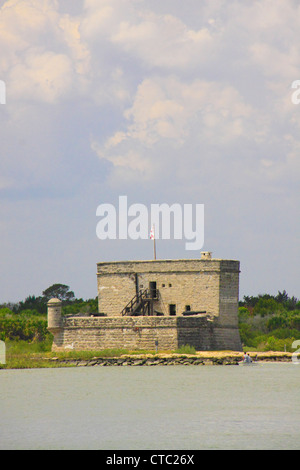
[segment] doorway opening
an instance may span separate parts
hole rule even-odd
[[[175,316],[176,314],[176,305],[174,304],[169,304],[169,315],[171,316]]]

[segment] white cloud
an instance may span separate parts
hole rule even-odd
[[[126,131],[118,131],[108,138],[102,147],[98,145],[98,155],[110,161],[115,167],[128,165],[133,170],[145,169],[145,160],[152,169],[156,168],[158,178],[161,171],[161,165],[169,166],[173,159],[175,149],[181,149],[192,144],[204,148],[218,148],[221,157],[226,148],[242,138],[255,141],[261,139],[263,123],[259,118],[254,125],[256,110],[246,103],[234,88],[214,83],[197,80],[190,83],[184,83],[172,77],[145,79],[138,88],[132,107],[125,111]],[[186,157],[198,166],[199,153],[192,154]],[[132,151],[139,149],[133,161]],[[164,143],[164,151],[162,155],[159,147]],[[208,159],[208,155],[202,155],[201,161]],[[135,178],[140,179],[140,174],[137,170]]]
[[[293,0],[267,0],[248,2],[229,2],[225,0],[199,1],[90,0],[62,2],[51,0],[6,0],[0,9],[0,79],[5,81],[7,90],[7,105],[0,107],[1,138],[0,185],[1,195],[10,188],[12,196],[17,198],[20,189],[50,188],[60,198],[60,185],[70,194],[89,189],[92,201],[98,200],[100,194],[110,198],[127,191],[138,201],[143,193],[144,197],[192,199],[208,204],[207,217],[215,220],[210,229],[217,244],[222,243],[216,234],[227,230],[227,240],[234,251],[244,237],[237,238],[242,226],[260,231],[257,219],[274,227],[274,222],[264,206],[266,197],[271,208],[276,194],[277,212],[283,214],[286,222],[295,222],[291,210],[298,198],[300,107],[291,103],[291,83],[300,78],[300,60],[297,42],[300,20],[300,6]],[[58,210],[66,223],[72,223],[74,215],[65,215],[63,200]],[[85,216],[89,211],[94,214],[94,207],[85,208]],[[82,183],[87,181],[92,179],[95,186]],[[78,207],[78,219],[84,216]],[[269,246],[271,242],[269,236],[264,243]],[[229,206],[230,220],[225,216]],[[93,228],[94,218],[88,221]]]
[[[1,73],[5,75],[6,81],[9,88],[11,100],[31,100],[51,103],[63,98],[72,90],[79,92],[83,84],[82,75],[89,73],[89,52],[81,40],[79,30],[79,20],[64,14],[59,14],[57,1],[49,0],[8,0],[2,7],[0,11],[0,42],[5,45],[0,58]]]
[[[85,1],[85,16],[81,23],[80,30],[85,41],[89,43],[93,50],[97,48],[99,53],[104,54],[99,45],[109,44],[114,54],[118,51],[127,54],[149,67],[179,67],[191,65],[192,61],[205,60],[207,51],[210,46],[211,40],[209,31],[205,28],[195,31],[190,29],[178,18],[172,15],[157,15],[141,1],[116,0],[109,1],[103,0],[95,2],[89,0]]]
[[[59,25],[62,31],[62,34],[65,41],[69,48],[70,53],[73,60],[76,73],[80,75],[87,75],[90,70],[90,53],[88,49],[81,39],[81,35],[79,30],[80,24],[80,20],[76,18],[72,18],[68,15],[63,15],[60,19]]]
[[[202,147],[202,161],[217,151],[221,162],[225,153],[241,153],[236,158],[244,159],[243,145],[250,142],[254,145],[275,145],[274,126],[277,114],[281,116],[284,108],[285,126],[291,125],[292,132],[285,128],[285,134],[293,136],[300,122],[287,99],[287,91],[282,89],[286,79],[297,73],[298,53],[287,30],[296,28],[299,10],[289,1],[284,9],[279,1],[269,2],[247,4],[218,2],[212,3],[204,2],[197,12],[198,22],[191,18],[192,27],[180,17],[180,12],[169,5],[169,13],[151,10],[151,5],[141,1],[117,0],[85,0],[83,14],[75,16],[59,13],[58,2],[48,0],[7,0],[2,8],[0,18],[2,39],[8,44],[1,59],[2,70],[7,73],[9,89],[13,100],[47,103],[62,103],[65,97],[76,100],[79,95],[95,105],[94,113],[103,104],[117,105],[122,113],[105,135],[93,136],[93,147],[101,158],[109,161],[116,168],[126,168],[139,178],[140,172],[161,174],[161,163],[168,165],[175,149]],[[260,74],[259,93],[256,100],[252,99],[256,89],[253,82],[250,92],[235,78],[239,65],[244,73],[255,70]],[[266,165],[273,157],[267,155],[253,158],[263,168],[271,168],[275,165]],[[282,46],[275,37],[280,24],[280,35],[287,33],[288,40]],[[231,62],[227,63],[234,37],[238,52]],[[290,155],[294,155],[294,137],[286,144]],[[210,74],[211,65],[219,72],[224,70],[226,77]],[[257,103],[263,90],[267,96],[262,106]],[[198,151],[187,156],[190,161],[198,161]],[[158,148],[164,146],[164,155],[157,155]],[[204,67],[203,77],[199,77],[200,66]],[[135,59],[131,71],[130,57]],[[269,8],[266,21],[264,15]]]
[[[66,55],[49,52],[38,53],[31,50],[27,55],[23,62],[12,67],[10,73],[10,93],[14,100],[22,101],[22,99],[29,100],[32,102],[36,101],[52,103],[56,102],[69,91],[72,80],[72,65],[70,60]]]
[[[193,67],[193,62],[197,61],[197,63],[205,61],[213,45],[213,40],[210,33],[206,27],[197,31],[189,30],[183,22],[171,15],[158,16],[153,13],[145,11],[135,18],[135,23],[131,23],[127,21],[122,21],[117,32],[111,36],[112,42],[118,45],[127,52],[136,56],[148,66],[155,67],[171,68],[176,67]]]

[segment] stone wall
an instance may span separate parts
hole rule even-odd
[[[218,350],[242,350],[238,327],[239,261],[230,260],[212,259],[209,252],[203,259],[138,261],[98,263],[97,268],[99,309],[100,317],[80,317],[62,318],[60,314],[61,304],[57,299],[51,299],[48,304],[48,330],[54,334],[53,350],[77,349],[82,350],[99,350],[117,348],[134,350],[139,349],[155,350],[157,341],[159,350],[174,350],[184,345],[190,345],[201,351]],[[149,288],[149,282],[156,282],[156,287],[159,291],[159,299],[153,302],[154,312],[159,312],[163,316],[121,316],[121,312],[139,290]],[[198,315],[183,316],[183,312],[188,309],[194,312],[206,312]],[[170,305],[175,306],[177,315],[170,316]]]
[[[221,265],[220,278],[220,283],[219,290],[220,288],[219,299],[220,300],[219,307],[220,311],[219,316],[219,320],[221,324],[234,326],[238,326],[238,310],[239,288],[239,271],[234,270],[230,269],[233,267],[224,260]]]
[[[238,329],[231,327],[227,328],[218,326],[218,321],[212,321],[205,316],[195,317],[131,317],[123,318],[83,317],[63,318],[61,324],[61,328],[48,329],[54,334],[53,351],[72,349],[79,350],[127,349],[132,350],[140,349],[155,350],[157,340],[159,350],[175,350],[181,346],[188,344],[198,350],[241,350]]]
[[[239,262],[230,260],[226,261],[215,259],[192,259],[190,260],[168,260],[116,262],[108,263],[98,263],[97,267],[98,287],[99,311],[109,316],[119,316],[122,310],[134,296],[138,290],[148,288],[151,281],[156,282],[160,295],[159,300],[154,302],[154,309],[165,315],[169,315],[169,304],[176,305],[176,315],[182,315],[188,305],[191,311],[204,311],[209,315],[219,316],[220,308],[224,309],[224,319],[227,324],[226,316],[231,314],[233,309],[227,308],[230,303],[237,311],[239,269]]]

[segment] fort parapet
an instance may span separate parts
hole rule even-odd
[[[210,252],[203,252],[201,259],[138,261],[124,261],[97,264],[98,294],[98,312],[91,316],[62,317],[59,313],[61,306],[54,298],[48,303],[48,330],[54,334],[53,350],[77,349],[82,350],[98,350],[112,348],[174,350],[183,345],[193,346],[197,350],[242,350],[238,327],[238,303],[240,262],[233,260],[212,259]]]

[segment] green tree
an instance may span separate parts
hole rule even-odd
[[[20,313],[21,311],[28,310],[36,311],[43,314],[47,312],[47,307],[46,303],[47,303],[46,299],[42,296],[36,297],[33,294],[32,296],[28,296],[25,300],[26,301],[20,301],[16,306],[15,304],[14,309],[13,309],[15,313]]]
[[[75,298],[74,292],[69,290],[69,286],[62,284],[54,284],[48,288],[44,291],[43,290],[43,295],[47,303],[51,298],[57,298],[61,300],[62,302],[69,303],[74,302]]]
[[[293,310],[297,308],[298,300],[296,297],[289,297],[285,290],[281,293],[282,292],[278,291],[278,295],[275,298],[276,301],[280,303],[288,310]]]
[[[264,297],[259,299],[259,300],[256,304],[253,310],[253,314],[256,315],[265,316],[285,311],[284,310],[283,305],[279,303],[273,298],[266,298]]]
[[[248,309],[246,307],[242,306],[238,308],[238,318],[240,322],[242,322],[246,320],[250,317],[250,313]]]
[[[279,290],[277,296],[275,298],[276,301],[283,304],[287,302],[289,299],[289,297],[285,290],[283,290],[282,294]]]

